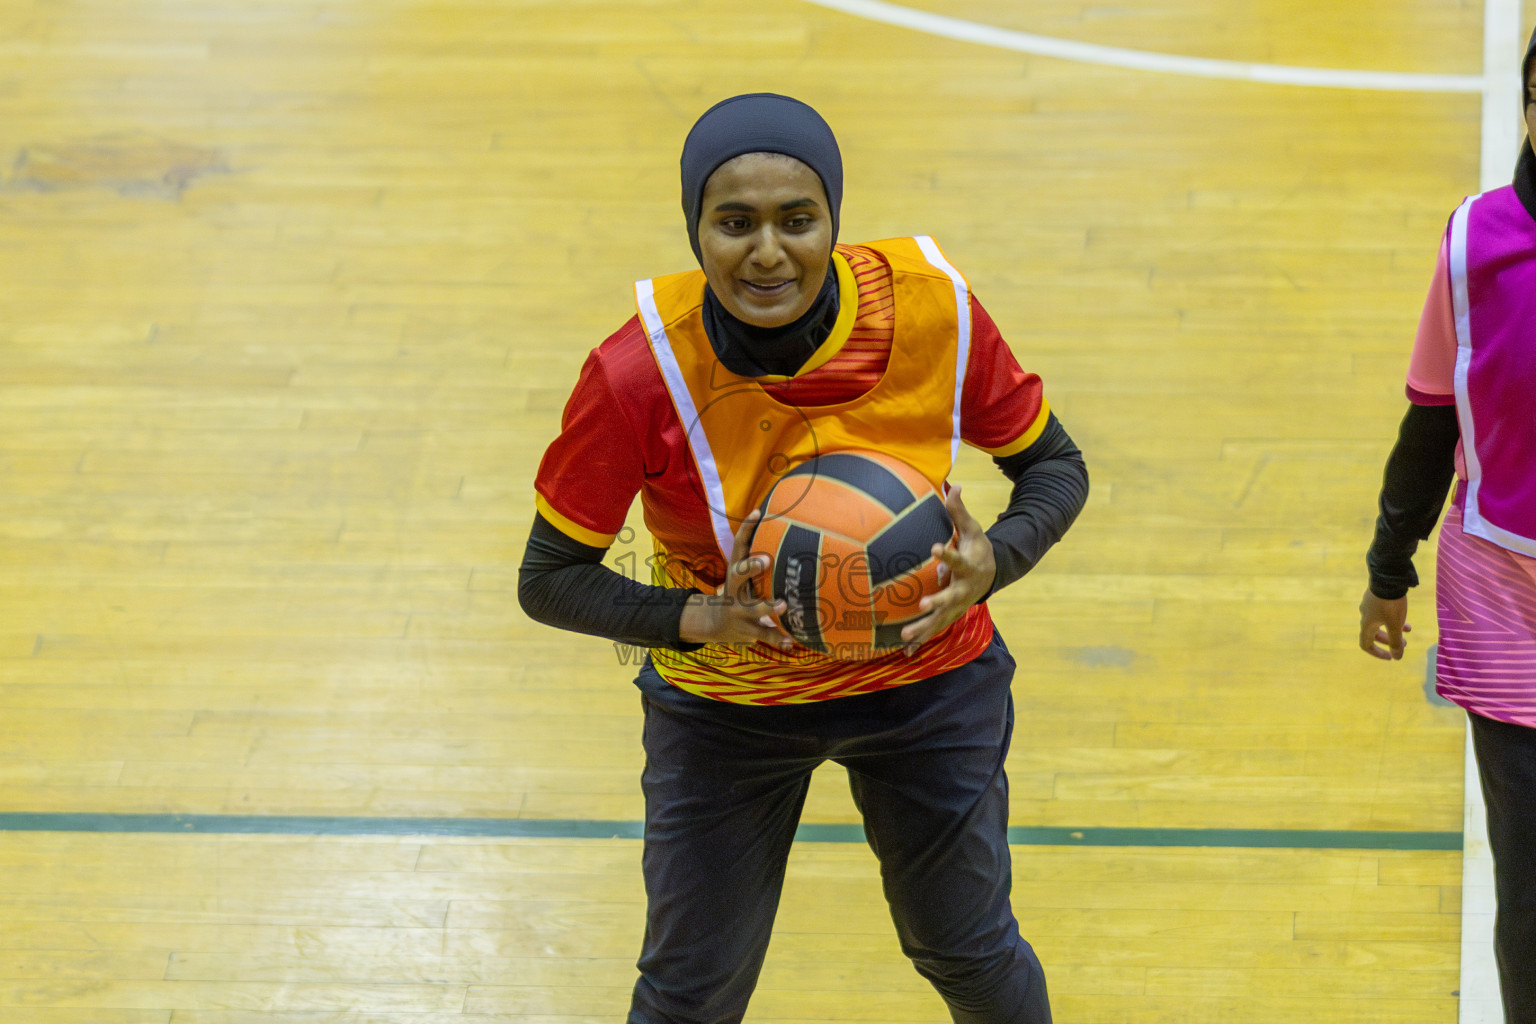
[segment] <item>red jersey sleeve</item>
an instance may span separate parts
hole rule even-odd
[[[965,442],[995,457],[1006,457],[1024,450],[1041,435],[1049,416],[1049,407],[1044,398],[1042,382],[1038,375],[1026,372],[1020,367],[994,322],[973,295],[970,300],[972,328],[971,346],[962,393],[961,436]]]
[[[623,525],[629,509],[644,479],[644,462],[637,425],[631,424],[610,380],[602,348],[590,353],[562,415],[561,431],[544,453],[535,482],[537,508],[546,520],[573,539],[593,547],[608,548]]]

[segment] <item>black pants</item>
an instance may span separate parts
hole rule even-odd
[[[643,860],[648,902],[648,920],[629,1024],[724,1024],[741,1021],[764,961],[793,837],[814,768],[829,759],[846,767],[869,844],[878,857],[885,892],[902,950],[939,992],[960,1024],[1050,1024],[1044,974],[1031,947],[1021,937],[1010,905],[1011,865],[1006,833],[1007,793],[1004,763],[1012,728],[1010,683],[1015,663],[997,637],[978,659],[954,671],[906,687],[814,704],[774,707],[718,705],[696,715],[648,698],[644,731],[646,832]]]
[[[1469,714],[1482,789],[1487,806],[1488,831],[1494,862],[1497,907],[1495,946],[1506,1024],[1536,1024],[1536,730]]]

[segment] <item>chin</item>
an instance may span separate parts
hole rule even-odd
[[[767,308],[755,307],[742,303],[739,311],[732,311],[739,319],[755,327],[766,328],[781,327],[791,323],[806,311],[803,309],[785,309],[777,307]]]

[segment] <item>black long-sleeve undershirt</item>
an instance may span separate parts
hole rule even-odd
[[[1372,594],[1390,601],[1401,597],[1420,582],[1411,560],[1419,542],[1429,537],[1439,517],[1454,474],[1454,452],[1460,434],[1454,405],[1429,406],[1411,405],[1400,424],[1398,439],[1387,461],[1384,471],[1374,538],[1366,558]]]
[[[996,571],[992,585],[983,600],[1027,574],[1070,527],[1085,504],[1089,488],[1089,478],[1082,454],[1052,413],[1040,437],[1022,453],[992,460],[1013,484],[1009,503],[986,533],[993,547]]]
[[[684,604],[696,590],[648,585],[629,578],[603,564],[606,549],[579,543],[536,514],[519,573],[518,597],[524,612],[537,621],[566,630],[601,636],[633,645],[691,650],[703,645],[683,643],[678,632]]]
[[[683,643],[678,635],[683,606],[694,590],[647,585],[630,579],[602,564],[606,550],[573,540],[540,516],[536,516],[519,573],[519,600],[525,612],[535,620],[567,630],[601,636],[634,645],[690,650],[702,645]],[[987,531],[996,564],[996,576],[987,597],[1026,574],[1067,530],[1087,500],[1088,477],[1082,454],[1052,414],[1040,437],[1020,454],[993,460],[1013,484],[1009,505]]]

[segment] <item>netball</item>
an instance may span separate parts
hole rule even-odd
[[[853,661],[901,646],[901,628],[921,615],[919,600],[940,590],[940,561],[931,554],[934,544],[950,544],[956,533],[940,494],[918,470],[891,456],[865,450],[830,453],[801,463],[777,480],[760,506],[762,517],[750,543],[753,554],[767,554],[770,563],[764,578],[774,598],[786,603],[779,625],[807,649]]]

